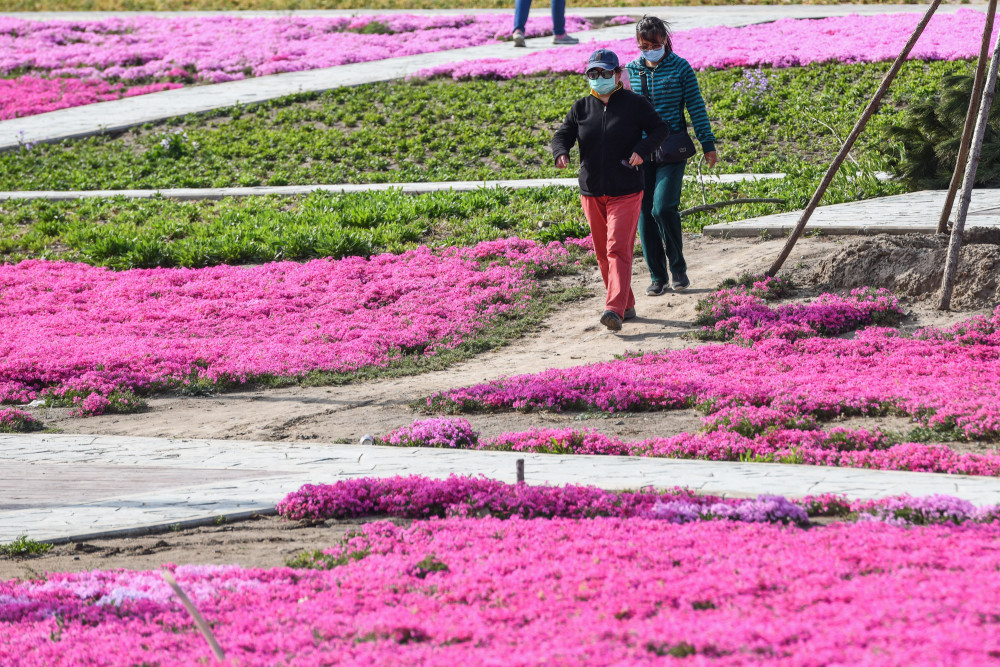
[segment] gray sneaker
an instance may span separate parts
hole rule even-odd
[[[566,34],[560,35],[555,35],[553,39],[553,44],[560,45],[574,45],[579,44],[579,39]]]
[[[664,282],[657,280],[653,280],[650,286],[648,286],[645,293],[649,296],[658,296],[662,294],[664,290]]]
[[[623,320],[628,321],[636,318],[637,314],[634,307],[625,310]]]
[[[691,282],[685,273],[675,277],[671,286],[674,291],[682,291],[691,286]]]
[[[613,311],[608,310],[604,312],[600,319],[600,323],[607,327],[611,331],[616,332],[621,330],[622,326],[622,320],[620,316]]]
[[[515,30],[512,35],[513,43],[515,47],[525,47],[525,37],[523,31],[519,30]]]

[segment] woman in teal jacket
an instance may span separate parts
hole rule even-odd
[[[644,16],[636,25],[636,36],[641,55],[626,66],[631,90],[643,95],[642,77],[645,73],[647,90],[656,111],[673,132],[687,132],[684,111],[686,107],[709,168],[717,163],[715,140],[695,73],[688,62],[673,52],[669,30],[665,22],[656,17]],[[686,161],[657,166],[647,160],[643,167],[645,179],[644,195],[639,222],[639,235],[645,260],[651,275],[651,284],[646,291],[647,295],[657,296],[663,293],[668,284],[675,290],[682,290],[690,286],[683,250],[679,206]],[[672,282],[668,281],[668,267]]]

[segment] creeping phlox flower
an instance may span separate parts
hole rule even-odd
[[[519,313],[528,306],[537,278],[575,260],[580,244],[542,243],[509,238],[470,248],[451,248],[438,252],[424,247],[401,254],[239,267],[113,271],[81,264],[32,260],[0,268],[0,402],[26,402],[44,395],[71,398],[82,414],[99,414],[109,401],[129,401],[129,391],[152,391],[169,387],[240,384],[266,376],[299,376],[314,371],[349,372],[368,366],[382,367],[408,357],[434,355],[465,342],[502,317]]]
[[[806,524],[810,516],[835,516],[847,520],[880,521],[900,525],[923,525],[935,523],[990,523],[1000,518],[1000,506],[977,507],[962,499],[941,495],[914,497],[906,495],[874,500],[851,501],[840,495],[808,496],[799,500],[764,494],[754,499],[725,498],[696,494],[679,486],[661,493],[645,490],[637,492],[609,491],[590,486],[568,485],[559,487],[510,484],[482,477],[462,477],[454,474],[444,480],[416,476],[384,478],[362,478],[318,485],[307,485],[285,497],[277,506],[278,515],[291,520],[319,520],[382,516],[416,519],[453,516],[488,515],[500,518],[551,518],[636,517],[661,519],[676,523],[718,519],[735,521]]]
[[[732,502],[686,494],[632,494],[646,498],[650,516],[616,514],[581,520],[577,500],[584,494],[628,497],[585,487],[548,490],[553,519],[451,517],[399,526],[387,521],[368,522],[308,564],[314,569],[245,569],[235,566],[166,566],[205,616],[229,663],[248,666],[354,664],[482,665],[543,663],[661,665],[665,656],[692,658],[697,664],[743,665],[888,664],[985,665],[1000,647],[992,622],[1000,589],[1000,524],[946,523],[902,528],[873,520],[797,529],[800,504],[776,496]],[[14,667],[156,664],[171,667],[211,662],[211,652],[192,621],[157,572],[116,571],[48,574],[43,581],[0,581],[0,663]],[[460,486],[456,480],[399,479],[340,481],[338,497],[353,511],[386,495],[404,492],[416,503],[437,503]],[[464,496],[482,499],[486,507],[505,506],[526,487],[471,479]],[[851,508],[841,497],[810,498],[811,507]],[[948,500],[927,500],[943,508]]]
[[[499,379],[483,384],[437,393],[428,398],[428,407],[445,412],[460,412],[539,409],[619,412],[629,410],[658,410],[698,406],[708,413],[736,406],[766,406],[784,415],[769,432],[751,441],[737,429],[718,429],[715,433],[681,434],[649,446],[649,454],[677,451],[700,457],[713,450],[722,458],[738,455],[761,461],[752,450],[766,443],[764,457],[777,446],[797,462],[817,462],[807,450],[819,446],[829,453],[816,456],[833,464],[997,475],[998,455],[960,454],[940,445],[896,444],[879,432],[833,430],[829,432],[802,431],[799,422],[845,415],[893,413],[909,415],[925,430],[920,439],[998,439],[1000,432],[1000,306],[988,317],[978,317],[944,330],[926,329],[907,337],[895,329],[876,326],[859,331],[853,339],[804,338],[791,336],[763,311],[793,313],[815,333],[833,333],[865,322],[885,321],[899,316],[895,298],[882,291],[869,290],[846,297],[825,296],[790,310],[766,306],[748,295],[726,299],[724,314],[734,321],[730,330],[747,334],[746,345],[716,345],[650,354],[608,362]]]
[[[0,433],[12,433],[33,431],[42,429],[42,423],[29,413],[20,410],[8,408],[0,408]]]
[[[698,303],[696,323],[704,325],[699,336],[711,340],[735,340],[741,342],[753,342],[775,338],[790,340],[820,335],[836,335],[868,325],[893,325],[903,316],[896,298],[889,290],[864,287],[851,290],[848,295],[823,294],[809,304],[788,304],[772,307],[766,303],[767,297],[756,295],[757,285],[749,287],[740,286],[719,290]]]
[[[902,442],[878,430],[835,428],[823,431],[813,416],[763,407],[744,406],[725,409],[706,417],[703,431],[630,442],[598,432],[568,428],[533,429],[525,432],[503,433],[493,438],[481,439],[466,421],[449,425],[447,418],[418,422],[395,431],[380,442],[389,445],[460,448],[554,454],[616,455],[750,462],[770,462],[991,476],[1000,476],[1000,454],[994,451],[984,453],[958,452],[942,444]],[[413,436],[417,433],[425,434],[424,440]]]
[[[497,34],[509,35],[510,16],[499,13],[462,16],[370,15],[347,17],[315,17],[243,18],[224,16],[169,18],[143,17],[110,18],[98,21],[32,21],[0,16],[0,77],[16,72],[18,76],[0,80],[0,120],[179,87],[192,83],[212,83],[412,55],[485,44],[495,40]],[[551,33],[551,22],[537,17],[528,19],[526,35],[530,37]],[[567,16],[567,29],[573,32],[589,28],[589,22],[578,16]]]
[[[672,38],[673,50],[684,58],[697,70],[714,69],[804,66],[824,62],[856,63],[892,60],[898,56],[921,17],[913,12],[872,16],[853,15],[820,19],[780,19],[774,22],[740,27],[715,26],[675,32]],[[595,48],[608,48],[626,60],[639,56],[634,38],[620,40],[592,41],[578,46],[547,50],[516,58],[491,58],[450,63],[421,70],[417,77],[449,76],[455,79],[479,78],[506,79],[544,73],[579,73],[581,65]],[[918,60],[955,60],[977,57],[985,21],[985,13],[969,9],[961,9],[954,13],[934,16],[908,57]],[[1000,28],[994,28],[994,42]]]

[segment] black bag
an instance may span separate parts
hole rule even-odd
[[[695,155],[695,146],[688,133],[683,111],[683,101],[682,103],[681,120],[684,128],[682,132],[670,132],[657,149],[649,156],[649,160],[656,166],[683,162]],[[653,104],[647,82],[647,74],[644,70],[641,75],[642,94]]]

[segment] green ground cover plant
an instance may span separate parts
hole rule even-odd
[[[578,192],[574,188],[550,187],[522,190],[494,188],[465,192],[448,191],[410,196],[398,190],[357,194],[336,194],[320,192],[294,197],[269,196],[183,202],[167,199],[96,198],[71,201],[19,200],[0,202],[0,260],[14,262],[29,258],[63,259],[119,269],[162,267],[199,267],[223,264],[249,264],[283,260],[305,260],[322,257],[368,256],[384,252],[398,253],[419,245],[446,246],[467,245],[512,235],[546,241],[586,236],[589,232],[580,208]]]
[[[290,10],[313,9],[353,9],[374,10],[397,9],[469,9],[476,8],[510,10],[513,4],[506,0],[400,0],[10,0],[8,11],[167,11],[194,10]],[[676,6],[699,5],[784,4],[803,4],[801,0],[701,0],[661,0],[658,4]],[[643,0],[568,0],[568,7],[630,7],[641,8],[647,5]],[[901,4],[893,0],[866,0],[866,4]],[[828,4],[817,2],[811,4]]]
[[[553,166],[547,145],[573,100],[585,93],[583,77],[552,76],[500,81],[401,81],[292,96],[249,107],[237,107],[142,127],[120,134],[16,150],[0,155],[0,190],[205,187],[330,183],[470,180],[565,176]],[[771,93],[750,98],[736,86],[745,77],[741,70],[703,72],[700,78],[719,139],[723,171],[790,171],[829,162],[888,65],[881,63],[870,65],[825,65],[767,71]],[[970,71],[969,61],[910,63],[902,72],[883,111],[872,122],[853,157],[871,169],[884,168],[898,145],[886,137],[885,126],[899,120],[902,106],[933,93],[941,76]]]

